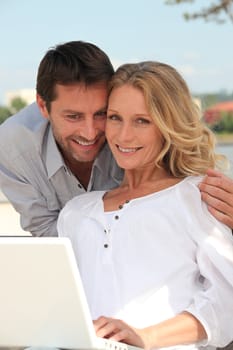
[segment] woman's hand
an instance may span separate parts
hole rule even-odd
[[[102,316],[93,322],[97,336],[103,338],[107,338],[115,341],[122,342],[135,346],[140,347],[146,349],[150,349],[148,342],[144,333],[143,329],[137,329],[130,326],[124,322],[118,319],[109,318]]]
[[[141,329],[134,328],[119,319],[115,319],[102,316],[93,322],[97,336],[103,338],[107,338],[116,341],[122,342],[148,350],[159,347],[167,347],[177,345],[181,345],[199,342],[207,337],[205,330],[201,323],[191,314],[186,311],[160,323]]]
[[[202,196],[202,200],[207,203],[210,213],[217,219],[228,226],[233,230],[233,180],[224,175],[220,172],[215,170],[209,169],[203,181],[199,184],[199,188]]]

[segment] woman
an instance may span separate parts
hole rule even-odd
[[[233,288],[233,245],[231,231],[212,217],[203,203],[197,186],[207,169],[216,165],[218,159],[214,152],[214,141],[212,133],[201,124],[199,114],[185,82],[175,69],[165,64],[154,62],[143,62],[138,64],[127,64],[120,67],[115,74],[110,85],[109,104],[107,114],[106,137],[119,166],[125,169],[125,176],[121,186],[108,192],[101,191],[89,193],[78,197],[69,202],[61,213],[58,224],[59,236],[69,236],[73,245],[96,330],[97,335],[148,349],[180,345],[194,348],[224,346],[232,340]]]

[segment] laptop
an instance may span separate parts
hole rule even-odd
[[[96,336],[87,302],[70,240],[66,238],[50,237],[0,237],[0,344],[0,348],[15,347],[53,347],[65,349],[108,349],[115,350],[140,349],[135,347],[101,338]]]

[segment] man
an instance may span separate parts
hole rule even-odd
[[[120,183],[123,175],[122,170],[118,168],[106,143],[104,134],[107,102],[107,84],[114,72],[111,62],[105,53],[93,44],[80,41],[73,41],[57,46],[46,53],[40,64],[37,77],[37,102],[25,108],[0,126],[0,187],[6,196],[20,214],[22,228],[35,236],[57,236],[56,226],[58,214],[66,202],[75,196],[88,191],[113,188]],[[211,170],[201,186],[203,198],[210,206],[210,211],[221,221],[233,228],[233,181]]]

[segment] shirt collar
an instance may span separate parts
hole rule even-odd
[[[53,135],[51,126],[49,124],[49,128],[47,138],[47,142],[45,148],[45,161],[49,179],[52,176],[61,168],[66,168],[66,166],[57,145]]]
[[[106,157],[109,151],[108,150],[109,147],[108,146],[106,142],[105,143],[105,144],[100,152],[96,158],[93,164],[93,169],[94,167],[98,168],[98,169],[103,175],[104,171],[104,166],[106,163]]]
[[[119,168],[113,156],[108,144],[106,142],[103,148],[96,159],[93,165],[93,168],[97,168],[98,170],[102,175],[104,178],[106,175],[106,170],[107,168],[109,172],[112,179],[119,185],[122,181],[124,172],[123,169]]]
[[[45,162],[47,170],[48,176],[50,179],[59,169],[64,168],[69,172],[70,171],[67,167],[64,161],[60,151],[56,143],[52,130],[50,123],[49,125],[47,137],[47,142],[45,142],[45,150],[44,148],[45,156]],[[123,170],[118,167],[114,159],[107,142],[106,142],[104,146],[95,160],[93,166],[92,173],[96,167],[103,177],[106,177],[106,169],[111,168],[109,169],[111,178],[117,183],[115,184],[120,184],[122,180],[123,176]]]

